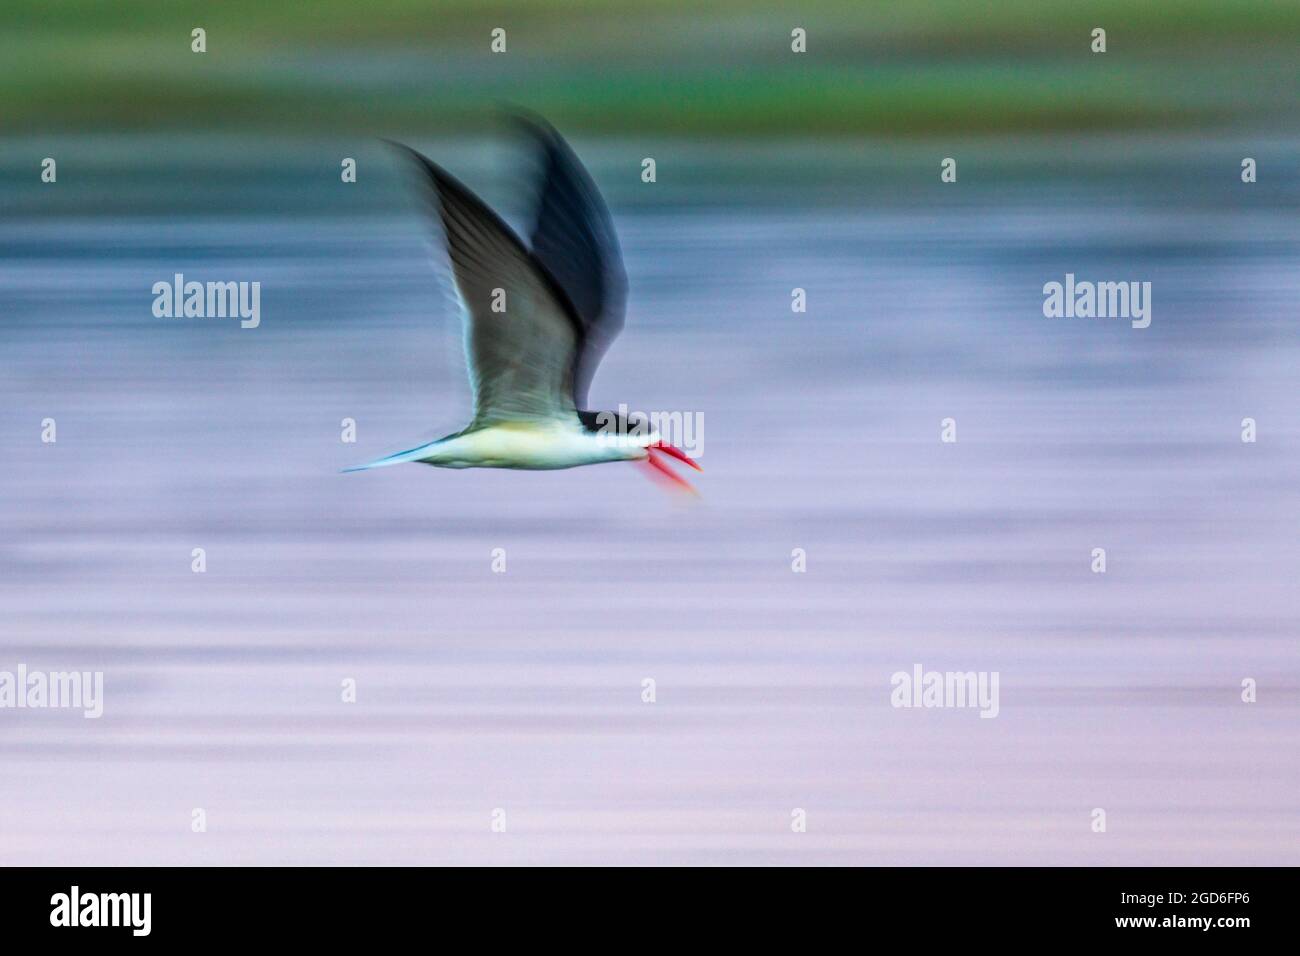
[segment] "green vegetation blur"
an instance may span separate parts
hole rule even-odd
[[[789,0],[251,0],[4,0],[0,5],[0,131],[7,133],[102,130],[255,128],[302,133],[409,132],[482,125],[501,103],[532,108],[570,129],[751,136],[1000,134],[1051,131],[1248,128],[1293,133],[1299,99],[1300,3],[1295,0],[890,0]],[[791,52],[793,29],[807,30],[807,53]],[[191,30],[206,31],[206,53],[191,52]],[[1106,30],[1106,53],[1093,53],[1092,30]],[[505,53],[489,49],[494,28],[505,30]]]

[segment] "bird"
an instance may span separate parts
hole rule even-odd
[[[412,162],[422,200],[439,223],[464,314],[464,341],[474,408],[471,423],[459,432],[343,471],[360,471],[411,462],[456,469],[480,467],[531,470],[563,469],[608,462],[639,462],[669,487],[695,493],[694,487],[666,464],[668,457],[702,470],[685,452],[666,441],[642,418],[586,409],[589,386],[601,359],[624,325],[627,279],[612,218],[595,184],[568,143],[541,117],[514,117],[538,149],[540,176],[534,221],[528,245],[479,197],[430,158],[403,143],[389,142]]]

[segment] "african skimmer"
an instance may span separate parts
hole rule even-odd
[[[541,470],[619,461],[641,461],[658,476],[688,491],[692,487],[667,466],[664,457],[673,457],[699,470],[695,462],[652,431],[619,415],[585,410],[588,388],[598,363],[623,324],[627,282],[610,215],[592,180],[568,145],[551,126],[529,118],[522,124],[541,149],[542,171],[535,225],[527,247],[502,219],[466,187],[425,156],[398,144],[415,161],[424,195],[440,219],[457,288],[465,308],[464,336],[475,411],[470,425],[457,433],[346,471],[417,462],[447,468],[486,467]]]

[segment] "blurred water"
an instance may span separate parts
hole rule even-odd
[[[632,286],[628,326],[594,382],[597,406],[704,413],[703,500],[685,507],[623,464],[552,473],[446,472],[415,466],[342,476],[337,469],[456,430],[468,417],[454,299],[390,159],[368,147],[355,188],[336,181],[341,146],[283,151],[127,140],[64,143],[58,186],[6,184],[0,228],[0,448],[0,668],[104,670],[106,714],[0,709],[0,861],[7,863],[1300,863],[1300,664],[1297,660],[1297,307],[1300,196],[1276,179],[1300,157],[1296,143],[1271,143],[1259,185],[1238,183],[1239,144],[970,146],[957,185],[940,185],[936,150],[860,144],[780,148],[657,144],[660,183],[639,183],[641,144],[579,144],[614,204]],[[178,271],[193,279],[261,281],[263,323],[152,317],[150,286]],[[912,668],[1000,671],[1001,714],[890,708],[890,674]],[[1153,323],[1042,317],[1042,285],[1069,272],[1083,279],[1152,281]],[[495,201],[515,195],[479,142],[429,145]],[[10,141],[8,167],[28,169],[35,145]],[[1108,573],[1090,573],[1091,548],[1107,548]],[[1107,809],[1108,833],[1090,833],[1091,808]],[[1245,416],[1259,421],[1258,443],[1239,441]],[[794,286],[808,290],[807,314],[789,310]],[[358,443],[339,442],[344,417],[358,421]],[[57,419],[58,443],[40,443],[43,418]],[[491,574],[491,549],[506,549],[508,573]],[[358,703],[340,703],[342,679],[358,681]],[[938,441],[945,417],[957,419],[958,443]],[[790,832],[794,807],[808,810],[808,833]],[[808,573],[791,573],[791,549],[807,550]],[[1245,677],[1259,682],[1258,703],[1239,701]],[[190,832],[193,807],[206,809],[208,833]],[[190,572],[194,547],[207,549],[207,573]],[[642,678],[657,681],[657,703],[641,703]],[[496,807],[507,810],[508,833],[489,830]]]

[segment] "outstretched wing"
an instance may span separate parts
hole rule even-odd
[[[555,129],[537,117],[518,117],[522,125],[539,144],[542,169],[535,224],[531,237],[532,254],[556,280],[573,306],[583,332],[574,368],[574,401],[579,409],[585,408],[591,379],[605,352],[624,325],[627,283],[620,248],[609,211],[593,181],[574,153]]]
[[[475,407],[473,428],[490,422],[577,417],[573,397],[574,370],[583,330],[565,293],[501,218],[467,188],[426,157],[408,147],[403,147],[414,159],[440,217],[457,286],[465,307],[465,343]]]

